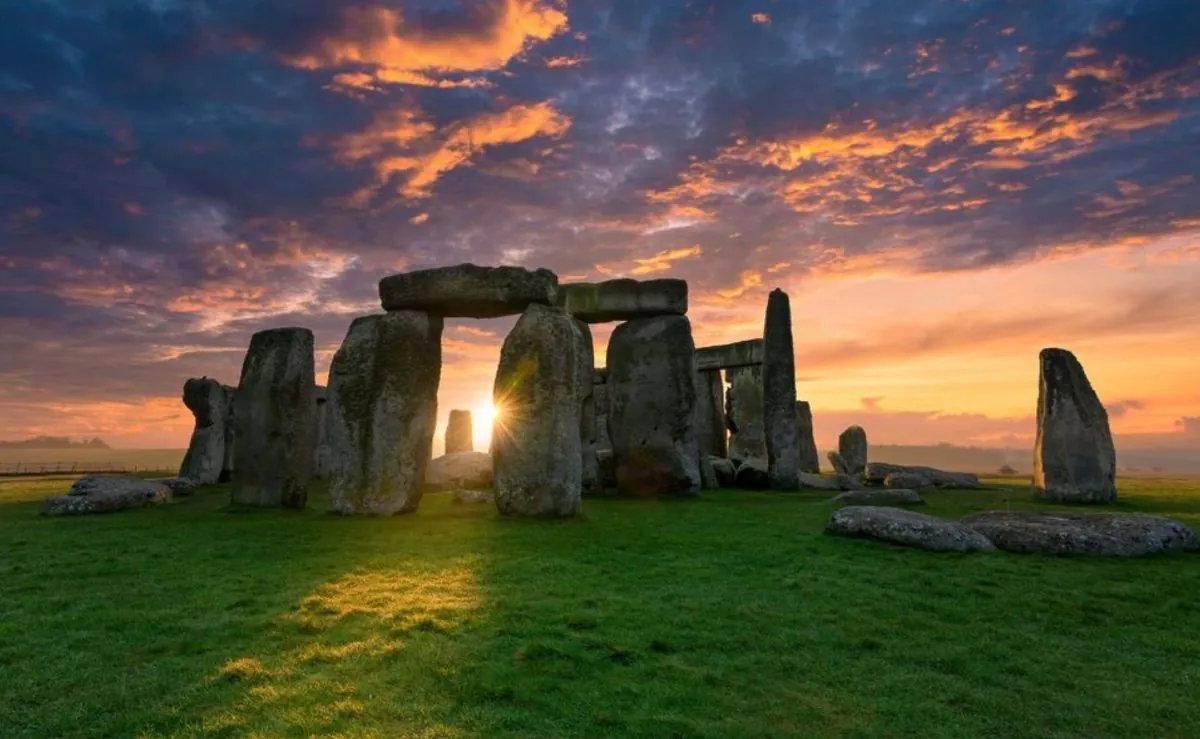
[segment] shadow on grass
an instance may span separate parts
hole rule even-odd
[[[216,487],[175,505],[107,517],[31,522],[0,514],[0,541],[17,541],[0,568],[0,669],[6,674],[0,725],[19,728],[10,736],[698,736],[1177,736],[1200,721],[1190,667],[1200,652],[1194,613],[1195,556],[1119,561],[985,555],[940,555],[823,536],[827,495],[720,492],[687,502],[588,500],[581,521],[501,520],[491,506],[455,506],[443,495],[427,496],[418,514],[390,519],[342,518],[323,513],[324,497],[316,494],[308,511],[225,512],[228,491]],[[1012,491],[931,493],[925,512],[946,516],[997,504]],[[1149,487],[1127,497],[1167,506]],[[1193,500],[1182,491],[1165,499],[1188,508]]]

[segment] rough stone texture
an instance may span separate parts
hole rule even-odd
[[[865,471],[868,461],[868,446],[866,432],[862,427],[856,425],[848,427],[839,437],[839,447],[838,451],[845,463],[846,467],[845,473],[852,475],[862,475]]]
[[[947,472],[936,468],[921,466],[909,466],[875,462],[867,464],[863,478],[870,484],[904,488],[918,488],[932,487],[973,489],[981,487],[978,476],[968,473]]]
[[[752,339],[734,343],[700,348],[696,349],[696,371],[709,371],[761,365],[763,361],[763,339]]]
[[[736,468],[733,462],[728,459],[717,457],[710,457],[710,462],[719,487],[734,487],[736,478]]]
[[[184,385],[182,395],[183,404],[193,413],[195,421],[194,429],[178,475],[194,479],[203,484],[212,484],[220,481],[226,454],[225,449],[229,411],[229,400],[224,387],[218,381],[206,378],[189,378]]]
[[[1200,551],[1200,539],[1195,531],[1183,523],[1166,517],[1143,514],[1124,514],[990,511],[963,517],[960,523],[985,536],[999,548],[1010,552],[1051,554],[1135,557],[1171,551]]]
[[[600,493],[602,486],[597,456],[597,442],[598,434],[594,393],[596,386],[594,364],[595,356],[593,339],[589,326],[581,320],[573,319],[575,334],[576,379],[580,417],[581,478],[582,492],[585,496]]]
[[[866,487],[859,477],[852,475],[837,473],[833,478],[838,487],[838,489],[848,491],[865,489]]]
[[[600,493],[615,489],[617,485],[616,468],[616,461],[612,449],[602,449],[597,452],[597,459],[601,485],[601,489],[595,492]]]
[[[388,311],[407,310],[423,311],[446,317],[491,318],[522,313],[531,304],[553,305],[557,299],[558,277],[547,269],[529,270],[514,266],[486,267],[469,264],[453,266],[411,271],[383,278],[378,285],[383,308]]]
[[[848,506],[833,513],[826,527],[826,532],[835,535],[859,538],[865,538],[934,551],[967,552],[991,550],[995,548],[987,538],[977,532],[957,523],[902,509],[877,506]]]
[[[880,490],[868,490],[864,489],[845,492],[832,498],[830,502],[837,505],[890,506],[916,505],[925,504],[918,491],[913,490],[894,489]]]
[[[342,514],[394,515],[418,509],[431,453],[437,413],[437,393],[440,380],[443,318],[417,311],[401,311],[355,319],[330,365],[327,442],[330,452],[330,494],[332,510]]]
[[[816,474],[802,472],[799,476],[801,487],[805,488],[834,491],[842,489],[836,478],[826,477]]]
[[[490,490],[493,485],[493,461],[489,455],[481,452],[465,451],[448,454],[435,458],[429,462],[425,470],[424,485],[424,492],[437,492],[453,490]]]
[[[790,299],[784,291],[776,289],[769,294],[765,316],[763,340],[764,344],[762,374],[763,379],[764,431],[768,455],[768,466],[772,489],[786,491],[798,489],[800,468],[796,410],[795,365]]]
[[[1064,503],[1103,504],[1115,502],[1117,495],[1115,483],[1116,458],[1114,445],[1106,411],[1094,391],[1080,363],[1072,353],[1063,349],[1049,348],[1040,352],[1040,373],[1033,469],[1034,485],[1047,500]]]
[[[727,453],[727,427],[725,417],[724,383],[720,371],[696,372],[697,401],[696,406],[696,434],[702,456],[726,457]]]
[[[67,494],[49,497],[41,503],[41,515],[73,515],[112,512],[167,503],[171,501],[171,489],[161,482],[126,476],[88,475],[77,480]]]
[[[766,464],[761,460],[748,460],[738,466],[735,475],[735,487],[750,490],[766,490],[770,488],[770,476]]]
[[[609,425],[617,467],[617,488],[621,495],[643,497],[666,495],[695,495],[702,487],[699,443],[695,433],[695,402],[694,347],[690,322],[683,315],[636,319],[618,326],[611,336],[607,356],[608,380]]]
[[[608,407],[608,388],[606,382],[598,381],[593,384],[593,408],[596,424],[596,444],[598,451],[605,450],[612,451],[612,444],[609,432]]]
[[[849,475],[849,465],[839,452],[833,451],[829,451],[826,456],[830,462],[835,474],[842,475]]]
[[[688,286],[686,281],[679,279],[659,279],[642,281],[624,278],[597,283],[571,283],[558,286],[558,303],[576,319],[588,323],[601,323],[667,315],[686,315],[688,307]]]
[[[227,406],[225,430],[225,451],[220,478],[220,482],[231,482],[234,469],[234,458],[236,446],[235,402],[236,396],[236,387],[223,385],[225,393]]]
[[[168,478],[155,479],[151,481],[165,486],[169,489],[173,496],[180,497],[185,497],[189,496],[198,488],[203,484],[194,478],[184,477],[172,477]]]
[[[327,439],[327,410],[328,392],[326,387],[322,386],[315,387],[317,429],[314,468],[314,476],[321,479],[327,479],[329,475],[330,457]]]
[[[233,475],[232,500],[234,504],[302,508],[307,504],[308,487],[314,471],[317,433],[313,333],[305,328],[281,328],[254,333],[243,363],[234,410],[236,468]]]
[[[562,517],[577,515],[581,510],[582,481],[576,325],[564,310],[534,304],[527,307],[503,344],[494,386],[494,403],[504,409],[503,423],[493,424],[494,480],[497,508],[502,515]]]
[[[473,429],[472,416],[470,410],[450,410],[445,437],[445,454],[474,451],[473,442]]]
[[[796,401],[796,412],[797,436],[800,469],[801,473],[819,474],[820,470],[818,450],[815,441],[812,414],[810,404],[806,401]]]
[[[465,505],[486,504],[490,504],[494,503],[494,494],[488,491],[470,490],[459,490],[453,492],[451,499],[452,503]]]
[[[765,438],[762,372],[762,367],[739,367],[727,371],[729,386],[726,395],[726,417],[730,432],[728,457],[744,462],[757,461],[765,468],[769,462]]]

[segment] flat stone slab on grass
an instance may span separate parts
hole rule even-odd
[[[817,474],[802,472],[799,476],[800,484],[802,488],[835,491],[843,489],[838,479],[831,477],[827,477]]]
[[[764,353],[764,340],[760,338],[720,345],[696,348],[696,371],[706,371],[741,367],[762,365]]]
[[[625,278],[596,283],[571,283],[558,286],[558,304],[576,319],[588,323],[601,323],[667,315],[686,315],[688,307],[688,286],[686,280],[676,279],[635,280]]]
[[[899,545],[935,551],[968,553],[995,549],[994,545],[983,535],[958,523],[931,516],[895,508],[872,506],[848,506],[833,513],[825,529],[827,533],[840,536],[871,539]]]
[[[925,503],[917,491],[900,489],[872,490],[865,489],[845,492],[832,498],[830,502],[836,505],[849,506],[853,505],[876,506],[889,506],[920,505]]]
[[[491,456],[483,452],[463,451],[444,455],[431,460],[426,467],[424,484],[426,492],[434,492],[452,490],[491,490],[493,482],[493,462]]]
[[[1154,515],[1025,511],[1021,512],[989,511],[964,517],[958,522],[985,536],[999,548],[1010,552],[1047,554],[1134,557],[1170,551],[1200,551],[1200,536],[1188,526],[1173,519]]]
[[[420,270],[391,275],[380,280],[379,291],[383,308],[388,311],[417,310],[448,317],[490,318],[520,314],[531,304],[553,305],[557,299],[558,277],[547,269],[530,270],[512,266],[486,267],[469,264],[461,265]]]
[[[130,476],[88,475],[77,480],[67,494],[49,497],[42,502],[41,515],[73,515],[112,512],[167,503],[171,501],[171,489],[163,483]]]
[[[899,465],[879,462],[873,462],[866,465],[864,476],[868,484],[881,484],[892,487],[888,482],[889,477],[893,480],[896,487],[935,487],[972,489],[981,487],[978,476],[968,473],[950,472],[931,467]]]

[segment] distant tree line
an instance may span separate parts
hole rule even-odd
[[[83,448],[94,449],[110,449],[109,445],[99,438],[93,438],[89,440],[74,441],[67,437],[38,436],[20,441],[0,441],[0,448],[13,449],[79,449]]]

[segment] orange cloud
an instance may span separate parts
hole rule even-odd
[[[632,275],[642,275],[669,270],[673,262],[702,255],[701,246],[695,245],[690,247],[659,252],[651,257],[635,257],[634,261],[636,265],[632,271]]]
[[[768,24],[772,21],[770,15],[764,12],[752,13],[751,17],[752,21],[757,24]]]

